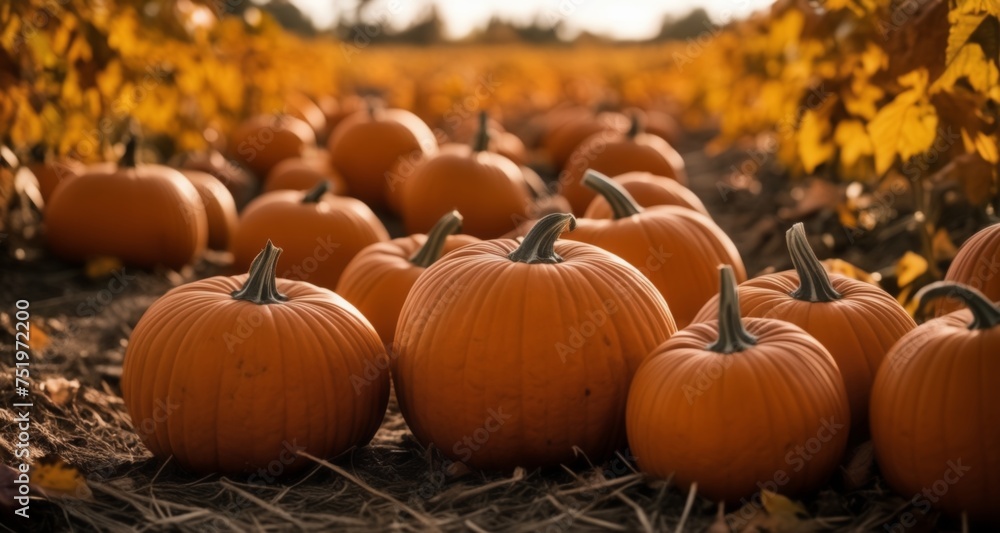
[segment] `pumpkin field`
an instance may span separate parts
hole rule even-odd
[[[536,2],[530,19],[503,18],[526,2],[485,2],[498,11],[457,37],[452,23],[483,5],[449,2],[262,0],[0,0],[0,529],[7,531],[429,531],[860,532],[997,531],[1000,518],[1000,0],[806,0],[686,2],[697,9],[677,15],[655,2]],[[654,33],[599,30],[628,19],[663,19]],[[336,23],[318,24],[322,9],[336,10]]]

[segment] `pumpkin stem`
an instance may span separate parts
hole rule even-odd
[[[260,305],[284,302],[288,298],[278,291],[276,285],[276,265],[282,249],[274,246],[272,242],[268,240],[266,246],[255,258],[250,267],[248,276],[242,288],[232,293],[234,299],[248,301]]]
[[[644,132],[644,125],[642,119],[637,111],[630,114],[630,126],[626,133],[626,137],[631,140],[635,139],[637,135]]]
[[[368,113],[370,120],[377,121],[381,118],[383,109],[382,103],[380,99],[373,96],[365,99],[367,113]]]
[[[427,234],[425,242],[410,259],[410,263],[418,267],[427,268],[437,260],[441,255],[448,236],[456,233],[462,228],[463,217],[456,209],[442,216]]]
[[[744,351],[757,344],[757,338],[745,329],[740,315],[739,298],[735,276],[731,265],[723,265],[719,267],[720,273],[720,290],[718,328],[719,335],[717,340],[705,348],[718,353],[727,354]]]
[[[798,300],[815,303],[835,301],[843,297],[832,285],[828,274],[810,246],[802,223],[797,223],[786,232],[786,241],[794,269],[798,274],[800,286],[789,295]]]
[[[980,330],[989,329],[1000,325],[1000,306],[991,302],[986,296],[976,289],[959,283],[943,281],[928,284],[915,295],[921,309],[930,301],[944,297],[957,299],[970,310],[973,316],[973,320],[969,325],[969,330]]]
[[[490,140],[490,135],[488,125],[488,113],[484,110],[480,112],[478,122],[478,128],[473,143],[472,148],[474,152],[488,151]]]
[[[612,209],[614,219],[617,220],[641,213],[643,209],[621,185],[602,173],[588,169],[581,182],[589,188],[597,192],[608,201]]]
[[[328,180],[322,180],[312,189],[307,192],[303,198],[302,203],[318,203],[321,198],[329,191],[331,185]]]
[[[564,213],[552,213],[544,217],[537,222],[523,239],[517,249],[509,254],[508,258],[516,262],[521,262],[530,264],[541,263],[553,264],[562,262],[563,258],[554,251],[554,243],[564,231],[572,231],[576,226],[576,219],[572,214]]]

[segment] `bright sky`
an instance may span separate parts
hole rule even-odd
[[[585,31],[618,38],[639,39],[651,37],[658,33],[664,14],[682,15],[694,8],[704,7],[715,21],[724,22],[734,17],[741,17],[772,4],[774,0],[374,0],[366,10],[369,17],[389,20],[394,27],[402,27],[423,13],[431,3],[437,4],[446,25],[446,35],[451,38],[462,37],[478,27],[482,27],[494,13],[514,22],[529,22],[539,17],[547,24],[563,20],[568,33],[572,35]],[[335,23],[338,11],[353,11],[354,1],[310,0],[291,0],[321,28]]]

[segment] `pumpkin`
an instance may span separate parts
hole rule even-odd
[[[570,463],[579,458],[576,449],[593,461],[600,461],[624,444],[624,412],[627,389],[636,368],[652,349],[668,338],[676,329],[665,302],[652,285],[634,268],[608,252],[586,244],[556,239],[575,223],[571,214],[552,214],[540,220],[522,242],[506,239],[466,245],[440,259],[418,277],[404,303],[395,335],[392,374],[401,412],[416,438],[423,444],[433,444],[449,457],[475,468],[508,470],[518,466],[532,468]]]
[[[828,274],[810,246],[802,224],[798,223],[786,232],[787,244],[794,270],[760,276],[741,284],[739,288],[742,316],[779,319],[795,324],[817,339],[831,353],[843,376],[851,406],[853,440],[859,442],[868,434],[868,405],[873,379],[887,352],[901,337],[916,327],[915,322],[895,298],[872,284],[839,275]],[[718,313],[718,296],[706,304],[693,321],[700,322],[713,319]]]
[[[370,320],[384,343],[388,345],[393,340],[400,311],[412,285],[420,274],[443,255],[465,245],[480,241],[476,237],[465,235],[454,235],[461,229],[462,217],[457,210],[443,216],[427,235],[418,234],[370,245],[359,252],[346,267],[337,285],[336,292],[353,304]]]
[[[180,171],[194,186],[198,193],[206,212],[206,219],[208,231],[207,248],[214,250],[228,250],[229,243],[235,231],[238,220],[237,208],[231,194],[227,188],[212,175],[202,172],[191,170]]]
[[[720,264],[732,264],[739,281],[746,280],[745,269],[738,251],[732,241],[711,219],[690,209],[674,206],[640,207],[624,188],[613,180],[595,171],[588,171],[583,183],[600,193],[610,204],[614,213],[614,219],[581,219],[575,232],[565,238],[594,244],[619,256],[637,268],[650,279],[666,300],[679,327],[685,327],[704,305],[718,290],[715,268]]]
[[[543,140],[543,147],[555,169],[559,170],[565,168],[570,161],[574,152],[583,142],[592,137],[610,138],[616,138],[622,133],[627,131],[629,126],[629,118],[622,114],[610,111],[595,112],[591,110],[579,110],[557,120]]]
[[[292,473],[310,464],[294,452],[302,450],[319,457],[330,457],[371,441],[386,411],[390,386],[388,372],[372,372],[387,356],[371,324],[348,302],[331,291],[306,283],[274,277],[280,249],[268,242],[247,275],[211,277],[176,287],[154,302],[137,323],[127,346],[121,381],[122,393],[133,424],[147,448],[159,459],[174,458],[180,465],[195,472],[232,474],[267,469],[272,476]],[[280,473],[273,470],[275,463],[281,465]]]
[[[720,268],[721,303],[717,320],[693,324],[679,332],[654,351],[637,372],[629,393],[626,419],[629,444],[641,470],[656,478],[670,478],[684,489],[697,482],[697,492],[709,499],[735,503],[763,489],[793,496],[818,489],[836,469],[847,445],[850,410],[845,387],[834,359],[822,345],[802,329],[785,321],[757,318],[741,320],[734,270],[728,264]]]
[[[490,119],[488,124],[490,139],[490,150],[506,157],[520,166],[526,165],[528,159],[526,147],[518,136],[505,130],[500,122]],[[458,142],[464,144],[473,144],[481,127],[481,118],[487,111],[481,111],[479,121],[472,117],[466,120],[461,121],[452,136]]]
[[[37,146],[38,150],[32,150],[33,160],[26,166],[35,175],[43,201],[47,203],[58,185],[65,180],[78,176],[86,170],[83,164],[72,159],[54,159],[51,154]]]
[[[258,185],[254,177],[243,167],[237,161],[228,159],[219,151],[213,149],[207,151],[187,154],[183,156],[178,168],[182,170],[192,170],[204,172],[213,176],[222,183],[231,193],[238,209],[246,205],[257,193]]]
[[[330,181],[330,190],[333,194],[342,195],[347,193],[347,187],[343,180],[330,169],[328,154],[320,152],[307,157],[287,159],[277,164],[268,175],[264,183],[264,191],[285,190],[308,190],[313,188],[321,182]]]
[[[243,123],[232,133],[228,147],[232,157],[251,170],[262,181],[277,164],[286,159],[302,156],[305,151],[316,144],[315,134],[311,126],[305,122],[289,115],[259,115],[249,119]]]
[[[318,103],[306,95],[298,92],[293,92],[288,94],[285,106],[285,113],[290,116],[303,121],[311,127],[317,139],[324,138],[327,130],[326,125],[326,115]]]
[[[921,306],[946,298],[963,302],[966,308],[926,322],[905,335],[888,353],[876,376],[871,397],[871,431],[875,454],[882,474],[890,486],[907,497],[922,494],[932,506],[953,514],[965,511],[972,520],[1000,523],[1000,416],[1000,308],[976,289],[952,282],[936,282],[925,287],[916,296]]]
[[[646,110],[639,108],[631,108],[623,111],[627,114],[638,114],[644,125],[645,131],[656,136],[660,137],[672,145],[676,143],[682,139],[682,128],[676,119],[666,112],[655,110]]]
[[[133,135],[127,142],[124,154],[116,166],[97,168],[64,182],[55,190],[45,211],[44,220],[48,246],[55,255],[65,260],[81,262],[97,257],[110,256],[120,259],[124,264],[148,269],[160,265],[176,269],[195,261],[207,247],[208,225],[206,211],[195,186],[177,170],[156,164],[136,165],[137,138]]]
[[[407,231],[411,233],[427,232],[443,214],[455,208],[464,214],[463,226],[465,233],[481,238],[496,238],[516,225],[518,217],[523,217],[531,203],[528,186],[519,167],[508,159],[489,150],[489,130],[485,126],[485,119],[481,119],[481,127],[474,145],[443,151],[415,168],[412,174],[404,183],[402,218]]]
[[[993,301],[1000,300],[1000,223],[985,227],[963,243],[948,269],[944,279],[946,281],[964,284],[980,291],[989,299]],[[961,302],[951,299],[939,299],[936,303],[937,316],[941,316],[961,307]]]
[[[334,290],[343,271],[352,258],[366,246],[389,239],[387,231],[372,211],[359,200],[328,194],[329,184],[324,181],[309,191],[294,191],[286,190],[264,193],[248,205],[241,215],[237,231],[233,240],[234,269],[247,269],[255,256],[255,242],[270,239],[286,250],[278,264],[278,275],[283,278],[305,281]]]
[[[612,178],[627,191],[641,207],[650,207],[658,205],[674,205],[691,209],[704,215],[710,217],[709,213],[699,198],[691,191],[676,181],[662,176],[656,176],[647,172],[628,172]],[[609,203],[603,196],[598,195],[589,204],[584,214],[584,218],[613,218],[613,212]]]
[[[419,117],[406,110],[381,107],[371,101],[367,110],[356,113],[342,121],[332,133],[329,142],[329,149],[333,168],[346,182],[351,195],[376,208],[387,206],[389,192],[401,186],[407,177],[405,173],[390,173],[401,162],[415,163],[437,152],[437,141],[432,131]]]
[[[566,167],[559,177],[560,191],[571,203],[575,214],[582,215],[597,194],[583,185],[582,179],[588,169],[614,176],[633,171],[642,171],[673,179],[685,186],[687,182],[683,160],[678,152],[660,137],[643,132],[642,121],[634,114],[629,129],[625,132],[604,132],[592,135],[582,142],[571,155]]]
[[[325,116],[325,122],[326,128],[324,138],[328,138],[341,121],[357,112],[366,110],[365,100],[357,95],[348,95],[339,100],[331,96],[327,95],[320,98],[317,102]]]

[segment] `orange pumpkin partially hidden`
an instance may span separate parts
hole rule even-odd
[[[690,190],[675,180],[662,176],[657,176],[647,172],[628,172],[612,178],[618,183],[630,194],[637,204],[643,207],[650,207],[658,205],[673,205],[688,208],[711,218],[710,214],[699,198]],[[613,217],[613,211],[610,205],[603,196],[597,195],[588,206],[583,218],[596,218],[605,219]]]

